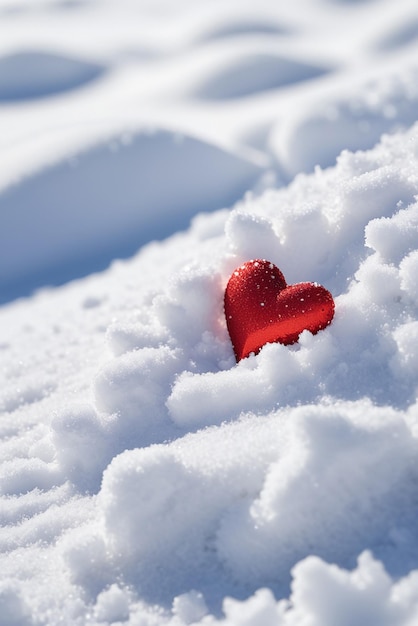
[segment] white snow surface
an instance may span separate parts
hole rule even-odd
[[[295,0],[290,3],[239,0],[0,0],[0,515],[0,626],[187,626],[414,626],[418,621],[418,13],[415,0]],[[228,278],[236,267],[253,258],[267,258],[279,267],[289,283],[317,281],[334,294],[334,322],[315,336],[305,330],[295,345],[268,344],[257,354],[236,363],[224,320],[223,297]]]

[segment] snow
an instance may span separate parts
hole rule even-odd
[[[4,36],[0,42],[0,413],[0,625],[10,625],[251,626],[412,626],[418,619],[417,457],[418,453],[418,169],[417,14],[414,2],[301,0],[280,7],[270,2],[195,2],[0,0]],[[305,330],[295,345],[270,344],[236,364],[223,312],[224,291],[231,273],[245,261],[266,258],[282,270],[288,284],[310,281],[323,285],[335,298],[335,317],[328,327],[314,335]]]
[[[222,201],[231,202],[239,198],[260,173],[257,165],[190,137],[176,136],[165,130],[142,132],[108,140],[67,158],[5,190],[0,201],[0,210],[7,222],[7,228],[2,232],[0,262],[3,269],[0,276],[3,293],[10,298],[9,291],[15,296],[17,288],[25,293],[42,284],[60,283],[66,277],[101,269],[119,254],[133,253],[142,243],[171,234],[177,228],[185,227],[196,211],[217,208]],[[153,184],[154,171],[161,171],[160,182],[164,192]],[[196,168],[202,175],[190,181],[190,168]],[[24,219],[26,228],[21,230]]]

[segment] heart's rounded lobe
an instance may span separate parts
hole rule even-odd
[[[232,273],[226,288],[224,302],[227,325],[237,361],[259,351],[266,343],[279,342],[286,345],[296,343],[302,330],[308,330],[314,334],[328,325],[332,320],[334,313],[334,303],[331,293],[317,283],[303,283],[287,286],[282,272],[274,265],[266,260],[255,259],[243,264]]]

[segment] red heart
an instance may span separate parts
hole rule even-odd
[[[259,351],[266,343],[277,342],[288,345],[296,342],[304,329],[314,334],[329,325],[334,315],[334,302],[331,293],[318,284],[306,282],[288,286],[281,271],[269,261],[257,259],[245,263],[234,271],[229,280],[226,288],[224,302],[227,326],[234,349],[237,361]]]

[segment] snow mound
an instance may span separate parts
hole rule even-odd
[[[370,553],[366,551],[360,555],[356,568],[350,571],[324,563],[321,559],[312,556],[299,563],[293,570],[294,579],[290,601],[276,601],[270,590],[263,588],[246,601],[242,602],[229,598],[225,599],[223,607],[226,619],[218,620],[208,616],[198,624],[233,626],[257,626],[262,623],[268,626],[296,626],[302,623],[307,623],[313,626],[332,626],[337,623],[343,626],[367,626],[374,624],[389,626],[396,624],[403,626],[414,623],[417,618],[417,597],[416,586],[417,578],[415,574],[395,582],[390,578],[380,562],[375,560]]]
[[[249,15],[240,19],[236,17],[232,19],[228,16],[224,16],[223,19],[212,20],[205,28],[203,32],[199,35],[198,40],[202,42],[207,41],[212,41],[221,40],[227,38],[231,38],[247,36],[273,36],[282,35],[288,33],[287,28],[272,21],[263,20]]]
[[[275,54],[266,53],[240,54],[228,54],[221,65],[212,69],[212,72],[206,72],[205,78],[199,82],[193,90],[192,94],[202,99],[215,100],[240,98],[271,89],[276,89],[284,86],[314,78],[327,72],[329,69]]]
[[[97,79],[104,73],[105,69],[102,65],[45,51],[32,51],[18,52],[0,57],[0,102],[9,102],[44,97],[80,87]]]
[[[412,44],[418,39],[418,21],[415,19],[411,19],[395,25],[395,27],[392,25],[388,32],[383,35],[377,43],[377,48],[385,52],[389,52],[398,48]]]
[[[14,185],[5,187],[0,193],[0,211],[7,226],[0,231],[0,284],[3,300],[18,295],[27,295],[33,288],[48,284],[56,284],[104,268],[116,257],[125,257],[137,250],[139,246],[155,238],[163,238],[186,226],[195,212],[219,209],[238,200],[246,190],[255,184],[262,171],[259,165],[200,140],[162,130],[132,132],[111,138],[72,155],[51,166],[31,174]],[[160,172],[160,185],[154,185],[155,171]]]
[[[395,75],[386,75],[352,87],[349,91],[343,90],[343,94],[331,94],[314,104],[310,101],[308,107],[301,103],[287,119],[285,124],[279,122],[271,133],[270,142],[272,151],[289,177],[293,177],[299,172],[311,172],[317,164],[322,167],[333,165],[342,150],[359,150],[373,147],[384,133],[392,133],[408,127],[416,121],[418,97],[416,68],[412,66],[408,71],[403,70]]]
[[[407,555],[389,546],[381,547],[393,526],[415,536],[413,515],[409,508],[414,491],[417,444],[399,414],[385,408],[372,410],[368,401],[342,407],[307,406],[273,413],[263,420],[255,416],[244,417],[239,423],[193,435],[172,444],[125,452],[113,460],[105,472],[99,500],[103,514],[105,542],[127,577],[142,588],[176,595],[189,590],[199,575],[205,595],[213,593],[211,580],[202,582],[202,568],[229,572],[231,579],[246,585],[286,588],[288,573],[295,563],[312,553],[346,566],[352,566],[353,556],[368,547],[397,567]],[[157,582],[164,566],[164,581]]]

